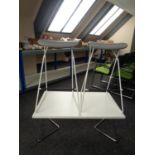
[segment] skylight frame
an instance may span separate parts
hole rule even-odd
[[[99,22],[91,31],[89,34],[92,35],[99,36],[113,23],[124,11],[124,10],[115,5],[108,11],[108,12]]]
[[[49,32],[62,33],[72,33],[77,26],[86,14],[88,11],[92,6],[96,0],[76,0],[76,5],[75,7],[74,5],[74,10],[73,8],[71,12],[70,10],[70,16],[66,17],[65,18],[66,18],[65,22],[63,24],[60,22],[61,23],[61,27],[59,24],[59,21],[65,17],[63,15],[62,16],[58,15],[61,13],[59,12],[65,12],[66,8],[67,10],[73,7],[72,6],[72,5],[75,1],[75,0],[69,1],[71,0],[64,0],[64,1],[61,5],[58,11],[57,12],[57,13],[52,21],[49,26],[48,29]],[[87,9],[83,10],[83,12],[84,12],[82,16],[78,16],[80,17],[78,21],[75,18],[75,14],[77,17],[77,12],[83,7],[85,3],[90,4],[84,7]],[[65,8],[63,11],[62,7],[63,9],[66,2],[67,4],[67,1],[69,6]],[[71,23],[69,22],[74,21],[74,25],[69,24]],[[69,5],[69,2],[71,2],[73,3]],[[70,29],[67,27],[70,26]],[[70,5],[70,8],[67,8],[69,7]]]

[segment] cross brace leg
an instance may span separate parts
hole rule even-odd
[[[93,127],[100,133],[114,142],[117,142],[117,140],[103,131],[101,131],[98,127],[102,124],[104,120],[101,120]]]
[[[54,121],[53,120],[49,120],[52,126],[53,125],[57,128],[43,137],[39,138],[38,138],[36,143],[40,143],[46,139],[50,136],[54,134],[55,132],[59,130],[60,127],[59,124],[58,124]]]

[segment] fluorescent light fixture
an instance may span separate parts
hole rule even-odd
[[[95,35],[99,35],[104,32],[107,28],[109,26],[122,14],[123,10],[124,9],[122,9],[115,5],[116,6],[113,6],[111,10],[106,14],[96,26],[90,33],[90,34]]]
[[[48,31],[63,32],[71,33],[89,9],[95,1],[96,0],[64,0],[59,9],[56,15],[53,20],[48,29]]]
[[[68,33],[72,32],[77,25],[81,20],[92,5],[95,1],[96,0],[83,0],[78,8],[75,12],[73,16],[72,16],[70,20],[66,26],[63,30],[62,32],[68,32]]]
[[[53,20],[48,29],[49,31],[53,31],[60,32],[62,29],[64,25],[70,17],[71,15],[74,11],[80,2],[82,0],[64,0],[61,5],[56,15]]]

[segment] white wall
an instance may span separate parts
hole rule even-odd
[[[135,17],[130,18],[132,19],[128,19],[130,20],[126,22],[114,35],[110,38],[109,39],[114,41],[115,43],[120,42],[124,42],[128,44],[128,47],[125,49],[123,49],[121,54],[127,53],[130,52],[132,43],[133,36],[134,32],[135,24]]]
[[[42,2],[42,0],[20,0],[19,3],[19,41],[23,41],[25,37],[29,37],[30,39],[30,37],[34,38],[35,34],[34,36],[34,28],[33,23],[40,7]]]
[[[34,30],[32,18],[21,16],[20,15],[19,24],[19,41],[24,41],[25,39],[25,37],[30,37],[34,38],[35,34],[34,36]]]

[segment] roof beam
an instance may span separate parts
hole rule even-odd
[[[85,39],[87,36],[96,25],[107,13],[112,7],[113,5],[110,3],[106,2],[103,7],[99,10],[95,17],[91,20],[84,30],[80,33],[78,37],[82,39]]]

